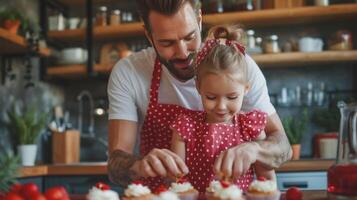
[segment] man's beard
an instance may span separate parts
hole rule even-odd
[[[173,76],[178,79],[182,81],[186,81],[194,77],[194,70],[193,65],[194,65],[193,61],[195,54],[196,53],[190,53],[187,58],[188,59],[177,59],[167,60],[163,58],[159,55],[157,51],[156,51],[158,58],[162,64],[166,66],[166,67]],[[190,63],[188,66],[183,69],[179,69],[175,67],[175,64],[178,63],[184,63]]]

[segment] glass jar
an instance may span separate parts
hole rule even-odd
[[[103,6],[101,6],[101,8],[100,6],[96,15],[96,25],[99,26],[104,26],[108,25],[107,18],[107,7]]]
[[[267,37],[266,41],[264,43],[264,53],[279,53],[280,51],[279,45],[278,42],[278,36],[276,35],[272,35],[268,37]]]
[[[110,18],[110,25],[117,25],[121,23],[120,10],[116,9],[117,10],[113,10],[111,13]]]

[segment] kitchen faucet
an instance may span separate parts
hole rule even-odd
[[[94,117],[93,115],[94,111],[94,107],[93,98],[89,91],[85,90],[82,90],[77,97],[79,104],[78,125],[78,129],[82,134],[82,130],[83,112],[83,98],[86,97],[87,97],[89,101],[90,111],[89,115],[90,119],[87,136],[90,137],[94,137]]]
[[[77,97],[77,99],[79,103],[78,126],[78,130],[80,131],[82,139],[83,138],[84,138],[97,141],[105,147],[107,148],[108,146],[108,142],[104,139],[100,137],[95,137],[94,130],[94,105],[93,98],[89,91],[85,90],[82,90]],[[90,120],[88,129],[88,133],[84,134],[82,133],[83,109],[83,98],[86,97],[87,97],[89,101],[90,110],[89,112]]]

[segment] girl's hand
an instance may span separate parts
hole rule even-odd
[[[255,142],[249,142],[247,143],[243,143],[222,152],[217,158],[214,164],[214,171],[217,176],[222,179],[230,179],[234,180],[245,174],[249,169],[252,164],[256,162],[257,158],[258,150],[261,147]]]

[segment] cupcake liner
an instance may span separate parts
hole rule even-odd
[[[246,193],[246,199],[249,200],[279,200],[280,198],[281,192],[279,191],[277,191],[272,194],[266,195],[262,194]]]

